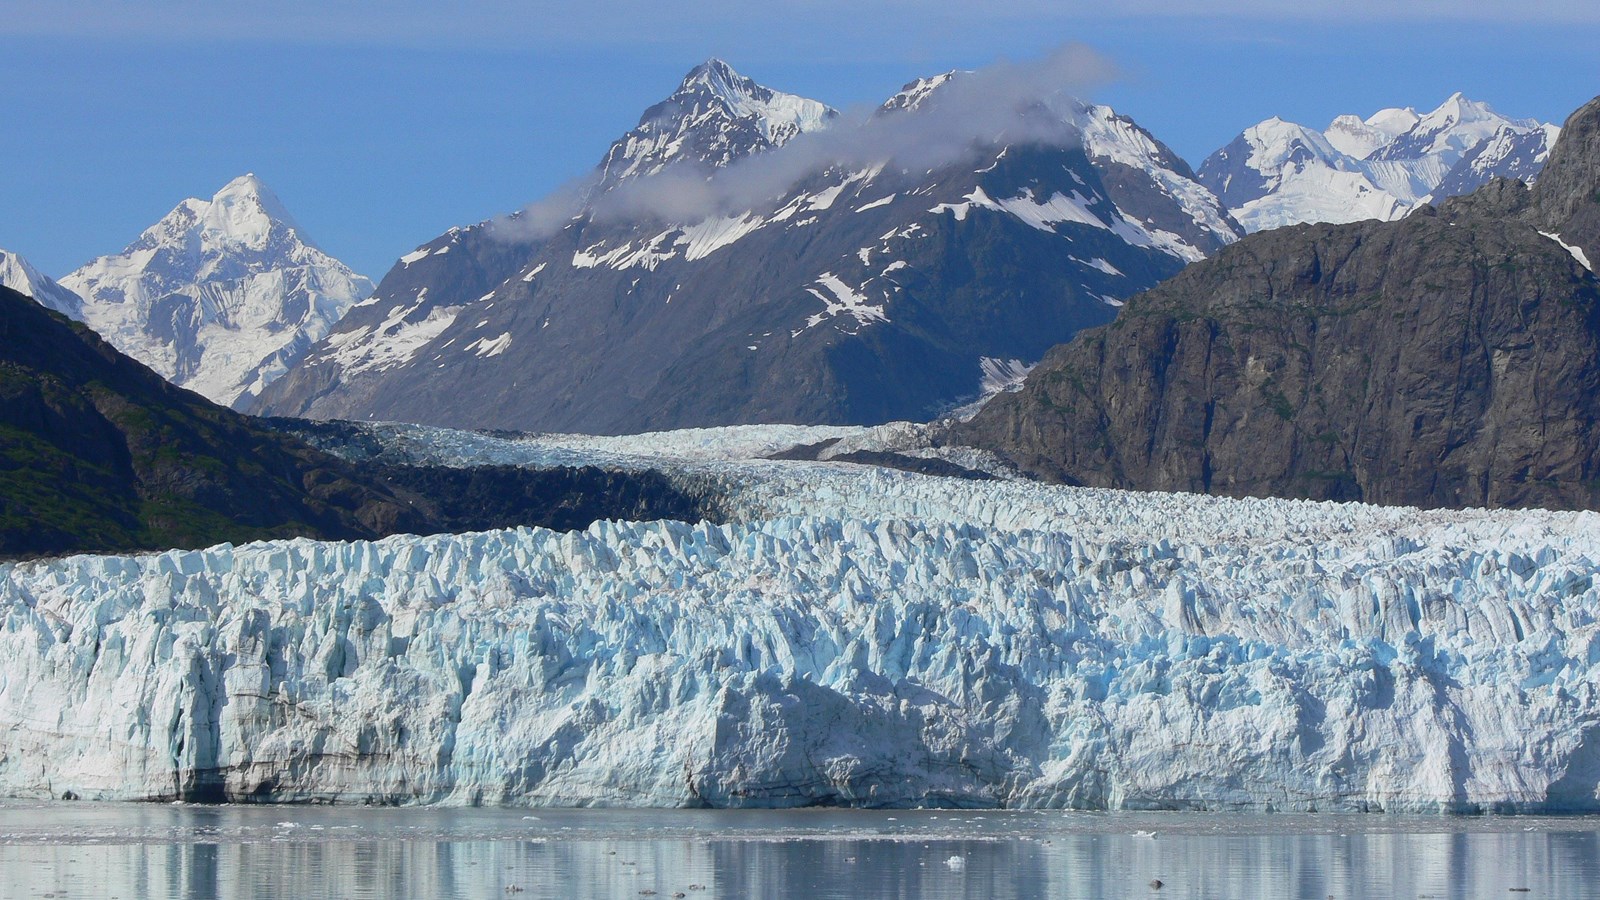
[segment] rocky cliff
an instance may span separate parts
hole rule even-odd
[[[1399,222],[1300,226],[1252,236],[1128,303],[1117,320],[1051,352],[1017,393],[999,396],[958,432],[961,439],[1002,452],[1024,469],[1046,479],[1102,486],[1444,506],[1600,507],[1600,284],[1589,267],[1600,239],[1600,103],[1599,99],[1575,113],[1537,188],[1499,179],[1471,195],[1422,209]]]

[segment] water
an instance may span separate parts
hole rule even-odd
[[[0,897],[349,898],[383,897],[618,898],[937,898],[1128,897],[1159,898],[1600,897],[1600,818],[1455,818],[1340,815],[1136,814],[964,811],[636,811],[424,809],[0,803]]]

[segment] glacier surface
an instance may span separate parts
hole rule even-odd
[[[653,467],[721,498],[729,523],[603,522],[577,533],[533,529],[349,543],[286,541],[129,557],[77,557],[0,566],[0,794],[24,797],[675,806],[910,805],[1415,811],[1600,809],[1600,627],[1596,624],[1600,518],[1588,513],[1441,511],[1049,487],[1016,480],[972,482],[838,463],[739,459],[813,437],[904,449],[919,444],[914,426],[874,429],[724,429],[620,439],[535,436],[519,440],[403,426],[383,434],[401,453],[460,464],[574,462]]]

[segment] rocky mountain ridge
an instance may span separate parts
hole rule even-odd
[[[1251,236],[1130,302],[1116,322],[1053,350],[1016,393],[999,396],[958,432],[962,439],[1004,454],[1025,470],[1050,480],[1115,487],[1440,506],[1600,507],[1600,287],[1591,266],[1600,242],[1600,99],[1573,113],[1536,187],[1504,179],[1394,222],[1296,226]]]

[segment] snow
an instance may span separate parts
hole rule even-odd
[[[1510,119],[1499,114],[1486,103],[1470,100],[1457,91],[1435,109],[1424,115],[1406,132],[1398,136],[1382,152],[1402,152],[1409,157],[1428,155],[1440,156],[1450,164],[1456,162],[1468,149],[1492,137],[1503,127],[1511,127],[1521,131],[1531,131],[1542,126],[1534,119]]]
[[[1161,191],[1178,203],[1196,225],[1227,244],[1241,236],[1227,220],[1227,213],[1212,192],[1197,181],[1174,170],[1163,156],[1162,149],[1150,135],[1127,118],[1102,105],[1092,105],[1077,111],[1072,120],[1083,136],[1086,151],[1095,157],[1128,166],[1144,172]],[[1205,255],[1176,235],[1152,232],[1153,245],[1181,259],[1194,262]]]
[[[1280,188],[1257,199],[1247,202],[1231,211],[1248,233],[1312,221],[1336,223],[1346,223],[1370,219],[1391,220],[1401,217],[1412,208],[1396,197],[1378,188],[1362,174],[1318,166],[1309,166],[1284,179]]]
[[[639,242],[630,242],[608,251],[603,242],[575,252],[571,264],[577,268],[607,267],[618,270],[637,267],[652,271],[662,263],[680,257],[690,262],[702,259],[765,227],[790,220],[798,213],[828,210],[851,183],[870,179],[876,170],[871,169],[845,175],[840,182],[818,192],[798,194],[769,214],[747,212],[732,216],[712,216],[690,225],[676,225]],[[813,216],[791,223],[791,227],[813,224],[819,219]]]
[[[626,180],[656,174],[685,158],[686,147],[694,147],[690,139],[695,134],[727,134],[751,127],[761,137],[759,146],[731,145],[726,141],[712,141],[713,156],[689,161],[718,167],[753,153],[781,146],[798,135],[826,128],[836,113],[820,102],[766,88],[739,74],[721,60],[711,59],[691,72],[667,101],[654,108],[659,114],[641,121],[638,127],[613,144],[603,165],[606,190]]]
[[[433,254],[429,248],[424,247],[401,256],[399,260],[403,267],[408,267],[412,264]]]
[[[9,288],[32,298],[41,305],[74,319],[82,320],[83,314],[81,297],[40,272],[20,255],[0,249],[0,285]]]
[[[1083,264],[1109,275],[1116,276],[1125,276],[1122,272],[1106,260],[1102,258],[1095,258],[1083,263]],[[1075,257],[1072,258],[1076,261],[1083,262]]]
[[[797,134],[825,128],[831,111],[821,102],[760,87],[737,73],[721,60],[711,59],[685,81],[685,85],[704,84],[726,103],[729,111],[735,119],[748,118],[755,122],[767,140],[776,145]]]
[[[1034,228],[1054,233],[1056,224],[1067,222],[1084,224],[1103,229],[1107,227],[1105,222],[1088,208],[1092,201],[1075,191],[1070,197],[1058,192],[1042,203],[1035,200],[1031,189],[1024,189],[1023,193],[1017,197],[997,202],[998,206]]]
[[[1421,120],[1419,114],[1411,107],[1398,108],[1392,107],[1378,111],[1365,120],[1365,124],[1377,130],[1392,139],[1411,130]]]
[[[532,529],[349,543],[285,541],[128,557],[75,557],[0,567],[0,795],[168,800],[208,777],[230,798],[391,803],[784,806],[816,804],[1412,811],[1597,809],[1600,517],[1589,513],[1449,511],[1073,489],[1015,481],[968,482],[839,463],[655,461],[675,479],[719,494],[730,524],[603,522],[571,534]],[[622,439],[517,440],[409,427],[405,432],[430,455],[517,464],[545,452],[598,461]],[[704,447],[773,439],[780,428],[632,439]]]
[[[847,285],[832,273],[824,273],[816,279],[822,290],[810,287],[805,290],[825,305],[824,312],[812,315],[807,320],[805,328],[815,327],[830,319],[843,315],[851,316],[860,327],[875,322],[888,322],[888,317],[883,307],[872,305],[864,295]]]
[[[767,224],[758,215],[746,214],[738,217],[723,217],[707,219],[682,231],[677,243],[684,246],[684,257],[691,261],[704,258],[714,252],[730,245]]]
[[[465,349],[481,358],[490,358],[504,353],[511,346],[512,340],[510,333],[503,333],[493,338],[482,338],[467,345]]]
[[[1524,167],[1537,171],[1559,131],[1556,126],[1502,116],[1487,106],[1455,93],[1436,109],[1421,115],[1409,108],[1384,109],[1364,120],[1349,114],[1336,117],[1324,133],[1274,117],[1249,128],[1240,136],[1250,151],[1239,172],[1230,172],[1212,186],[1222,193],[1241,176],[1251,174],[1261,182],[1260,192],[1230,199],[1232,215],[1250,232],[1306,222],[1342,223],[1370,219],[1395,220],[1427,201],[1466,154],[1484,144],[1484,152],[1473,164],[1477,171],[1531,177]],[[1546,150],[1527,160],[1514,159],[1518,137],[1542,131]]]
[[[1337,116],[1321,136],[1335,149],[1355,159],[1364,159],[1376,150],[1390,142],[1396,135],[1387,132],[1351,114]]]
[[[586,268],[605,267],[620,270],[637,267],[652,271],[662,263],[677,256],[671,239],[677,234],[676,230],[661,233],[637,245],[630,243],[606,252],[602,243],[574,252],[571,265],[575,268]]]
[[[1590,272],[1595,272],[1593,267],[1582,248],[1568,244],[1557,234],[1540,231],[1539,233],[1545,237],[1549,238],[1571,254],[1575,260]]]
[[[1003,391],[1014,391],[1019,389],[1033,367],[1017,359],[1003,359],[987,357],[981,357],[979,361],[982,375],[980,385],[986,399]]]
[[[423,301],[420,295],[412,305],[395,307],[381,324],[370,328],[365,327],[332,335],[328,339],[326,357],[339,367],[346,377],[367,372],[382,371],[408,363],[418,355],[425,346],[437,338],[452,324],[464,308],[435,308],[419,321],[408,321],[408,317],[421,308]]]
[[[856,208],[855,212],[861,212],[889,205],[896,199],[897,194],[891,194],[887,196],[867,203]]]
[[[971,210],[978,209],[1005,212],[1036,229],[1057,234],[1056,226],[1063,223],[1080,224],[1112,232],[1128,244],[1156,249],[1188,262],[1205,258],[1203,253],[1179,235],[1126,218],[1116,206],[1108,201],[1088,198],[1075,190],[1070,196],[1057,192],[1043,202],[1036,199],[1031,189],[1026,188],[1016,197],[996,201],[979,185],[956,203],[941,203],[929,209],[930,214],[951,213],[957,221],[964,221]],[[1223,240],[1230,240],[1236,236],[1230,229],[1218,233]],[[1103,207],[1103,212],[1094,211],[1095,206]],[[896,237],[904,237],[908,232],[903,232]]]

